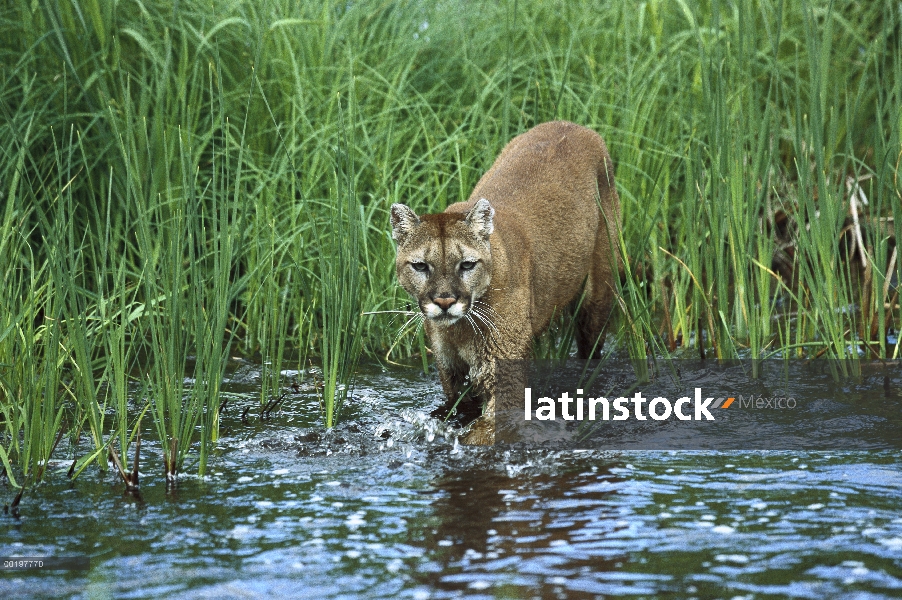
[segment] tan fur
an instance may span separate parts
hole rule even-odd
[[[418,301],[446,395],[452,402],[462,393],[468,377],[473,386],[471,394],[487,403],[484,415],[474,423],[464,442],[489,444],[494,442],[495,360],[529,358],[532,338],[545,330],[553,316],[579,296],[585,281],[586,293],[577,316],[576,336],[579,356],[587,359],[594,345],[597,355],[612,306],[620,257],[616,241],[620,225],[620,206],[613,179],[613,166],[602,138],[593,131],[568,122],[544,123],[513,139],[478,183],[468,201],[449,206],[444,213],[419,217],[403,204],[392,205],[393,238],[398,242],[396,268],[400,284]]]

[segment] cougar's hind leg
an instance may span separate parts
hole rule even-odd
[[[576,314],[576,329],[575,334],[577,345],[577,352],[578,358],[583,359],[599,358],[601,354],[601,349],[604,343],[607,324],[612,312],[612,294],[607,298],[597,299],[587,296]]]
[[[600,358],[608,324],[613,315],[613,308],[616,291],[615,277],[619,277],[620,264],[619,253],[615,248],[613,254],[603,226],[597,237],[592,259],[592,265],[586,284],[583,300],[576,314],[576,329],[575,334],[579,359]]]

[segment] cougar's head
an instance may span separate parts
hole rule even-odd
[[[468,314],[474,303],[488,290],[492,268],[492,260],[489,237],[493,230],[494,210],[486,199],[480,199],[468,213],[446,213],[418,216],[405,204],[393,204],[391,208],[392,238],[397,242],[396,270],[401,286],[416,299],[423,314],[438,325],[451,325]]]

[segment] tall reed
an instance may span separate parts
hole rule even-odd
[[[354,162],[349,153],[349,141],[353,141],[353,124],[346,126],[340,97],[336,104],[339,115],[340,136],[335,151],[335,184],[336,202],[322,202],[321,211],[325,213],[322,228],[316,227],[316,239],[319,255],[321,332],[319,348],[323,366],[322,406],[326,428],[336,423],[341,410],[353,387],[354,375],[362,348],[362,277],[361,268],[362,208],[358,202]]]

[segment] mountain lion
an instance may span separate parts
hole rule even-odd
[[[483,415],[473,423],[463,441],[470,444],[494,443],[494,408],[495,360],[529,358],[533,338],[545,330],[554,314],[584,295],[575,319],[579,358],[598,357],[612,307],[621,258],[617,242],[621,216],[612,163],[602,138],[592,130],[565,121],[544,123],[513,139],[479,181],[468,201],[450,205],[443,213],[418,216],[404,204],[391,205],[392,237],[397,243],[396,270],[400,285],[418,301],[445,394],[452,403],[470,384],[470,396],[486,403]]]

